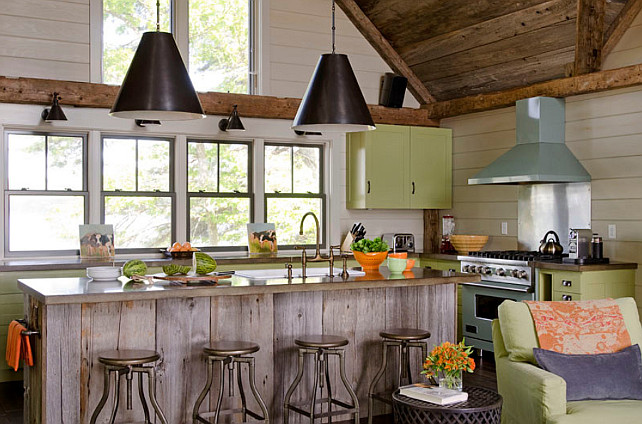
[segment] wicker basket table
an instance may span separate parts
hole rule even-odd
[[[502,397],[496,392],[480,387],[464,387],[463,391],[468,393],[468,401],[443,406],[422,401],[403,396],[397,391],[393,394],[393,408],[395,424],[428,424],[432,423],[449,424],[500,424]]]

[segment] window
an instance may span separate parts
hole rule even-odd
[[[114,225],[115,245],[120,249],[148,249],[153,251],[157,248],[169,246],[173,238],[173,215],[175,194],[173,188],[173,144],[171,139],[124,137],[113,137],[105,136],[102,141],[102,175],[103,223]]]
[[[173,17],[170,22],[171,11],[179,0],[161,0],[161,31],[169,31],[169,28],[176,27],[175,37],[187,36],[187,40],[177,38],[178,46],[188,45],[188,52],[182,52],[192,80],[197,91],[215,91],[253,94],[254,88],[254,0],[188,0],[188,18]],[[121,84],[143,32],[155,30],[156,14],[156,0],[103,0],[103,82],[110,84]]]
[[[86,137],[82,135],[33,133],[27,132],[7,132],[7,156],[5,173],[5,244],[8,256],[15,252],[50,253],[62,252],[71,254],[78,250],[78,225],[87,223],[87,216],[86,143]]]
[[[315,240],[313,220],[306,220],[303,237],[299,234],[301,216],[309,211],[314,212],[319,219],[321,228],[320,240],[325,240],[325,197],[323,187],[323,151],[322,146],[265,143],[265,198],[266,222],[276,223],[278,244],[289,246],[303,244],[314,244]]]
[[[251,222],[252,212],[251,164],[250,143],[197,140],[188,140],[188,172],[187,183],[189,240],[195,246],[244,248],[247,244],[246,224]]]

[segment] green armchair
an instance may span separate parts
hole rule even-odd
[[[598,424],[611,423],[616,424],[642,424],[642,401],[632,400],[578,401],[566,402],[566,383],[562,378],[537,367],[532,349],[538,345],[534,324],[527,305],[521,302],[505,301],[499,308],[499,319],[494,320],[492,325],[498,389],[504,400],[502,414],[502,424]],[[617,300],[633,344],[639,344],[642,348],[642,330],[635,301],[631,298],[622,298]]]

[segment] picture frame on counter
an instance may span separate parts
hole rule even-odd
[[[278,253],[278,246],[275,225],[274,223],[252,223],[247,224],[248,240],[248,244],[249,254],[256,254],[260,255],[267,254],[269,255]]]
[[[80,259],[108,259],[113,260],[115,256],[114,229],[112,224],[86,224],[84,225],[79,225],[80,255]]]

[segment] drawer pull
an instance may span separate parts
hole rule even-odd
[[[571,287],[572,285],[572,281],[570,280],[562,280],[562,286],[567,287]]]
[[[572,301],[572,295],[568,295],[564,294],[561,296],[563,301]]]

